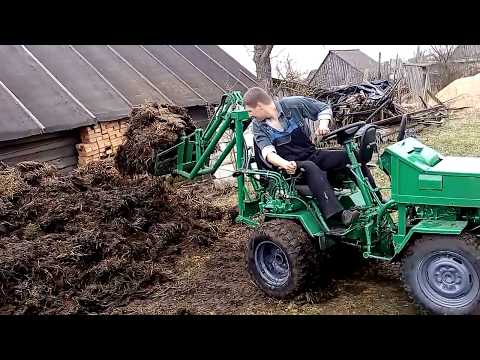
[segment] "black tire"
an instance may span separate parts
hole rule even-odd
[[[415,240],[407,249],[402,259],[401,272],[405,289],[422,313],[450,315],[480,314],[480,244],[476,237],[465,232],[459,236],[425,235]]]
[[[302,226],[290,220],[276,219],[262,224],[254,231],[247,244],[246,255],[246,267],[252,279],[259,288],[269,296],[277,298],[289,298],[303,291],[312,277],[316,265],[318,265],[318,250],[315,246],[313,240],[304,230]],[[278,252],[271,256],[279,259],[278,264],[279,272],[275,272],[272,266],[271,271],[263,266],[260,259],[269,257],[261,255],[270,250],[266,249],[271,249]],[[282,275],[275,278],[279,281],[272,281],[272,273]]]

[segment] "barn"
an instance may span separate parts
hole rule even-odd
[[[378,63],[367,55],[358,49],[353,49],[349,50],[330,50],[326,57],[318,69],[311,71],[307,78],[307,83],[312,86],[323,88],[330,88],[336,86],[347,85],[359,83],[365,80],[370,80],[375,78],[378,72]]]
[[[208,109],[217,104],[224,93],[233,90],[245,91],[249,87],[257,85],[255,76],[219,47],[211,45],[33,45],[0,45],[0,104],[2,111],[0,118],[0,160],[11,165],[25,160],[44,161],[54,164],[63,171],[69,171],[78,164],[77,144],[82,143],[81,135],[82,129],[94,128],[111,129],[111,136],[117,136],[124,127],[123,121],[128,115],[132,106],[148,101],[179,105],[186,108],[196,123],[202,127],[208,120]],[[108,152],[113,145],[105,132],[102,148],[96,150],[100,156],[100,151]]]

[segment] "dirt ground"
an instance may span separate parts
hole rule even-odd
[[[291,300],[281,301],[266,297],[249,279],[244,262],[244,249],[251,230],[246,226],[234,223],[231,210],[236,204],[235,188],[217,185],[207,178],[193,183],[174,184],[168,181],[169,192],[164,192],[148,179],[123,184],[123,180],[116,185],[104,179],[117,179],[117,174],[103,171],[75,175],[71,178],[50,178],[49,170],[35,167],[22,175],[17,187],[8,179],[17,174],[8,168],[3,169],[5,181],[1,188],[13,195],[0,206],[0,215],[5,218],[0,233],[5,235],[0,243],[0,277],[9,281],[0,282],[0,293],[8,297],[0,313],[93,313],[116,314],[388,314],[416,314],[415,308],[403,290],[397,265],[371,261],[348,271],[334,263],[330,283],[313,288]],[[474,135],[480,123],[478,113],[453,117],[440,127],[430,129],[419,136],[422,141],[446,155],[463,155],[480,156],[480,151]],[[189,226],[176,228],[174,245],[164,245],[165,226],[166,219]],[[90,228],[103,230],[94,239],[84,232]],[[97,207],[97,197],[110,197],[103,207]],[[154,242],[156,250],[151,254],[146,238]],[[60,218],[63,226],[51,227],[49,223],[58,224]],[[129,202],[139,206],[120,206]],[[377,170],[379,183],[384,183]],[[66,212],[75,210],[73,215]]]
[[[169,273],[171,277],[169,282],[147,299],[137,300],[126,306],[112,309],[112,314],[291,314],[415,314],[415,309],[404,292],[399,279],[398,270],[395,266],[378,263],[372,263],[348,274],[339,275],[324,288],[313,289],[289,301],[275,300],[264,295],[250,280],[244,266],[244,249],[250,231],[244,225],[234,224],[226,218],[220,226],[219,239],[209,247],[201,249],[187,245],[182,246],[181,255],[176,258]],[[226,194],[216,198],[213,205],[226,206],[235,204],[235,196]]]
[[[397,265],[378,262],[371,262],[353,271],[336,275],[328,287],[314,289],[289,301],[281,301],[266,297],[250,280],[244,266],[244,248],[250,231],[245,226],[233,223],[226,218],[220,227],[219,238],[209,247],[201,248],[184,245],[181,254],[172,265],[172,278],[164,287],[147,299],[134,301],[126,306],[112,309],[111,313],[122,314],[304,314],[364,314],[409,315],[416,314],[416,309],[403,290]],[[479,113],[464,112],[455,114],[441,127],[433,127],[419,135],[420,140],[437,149],[446,155],[462,155],[479,156],[480,152],[474,135],[480,123]],[[213,204],[226,207],[235,205],[235,194],[228,193],[215,196]]]

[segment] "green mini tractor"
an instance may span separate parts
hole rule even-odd
[[[361,257],[401,263],[402,280],[409,295],[422,310],[435,314],[475,314],[480,312],[480,242],[475,234],[480,225],[480,158],[445,157],[413,138],[405,138],[406,117],[403,118],[397,142],[387,147],[378,158],[378,165],[391,180],[391,198],[387,201],[381,200],[361,171],[361,164],[369,164],[376,149],[376,125],[359,122],[342,127],[328,134],[323,140],[334,140],[346,150],[351,163],[347,170],[351,174],[332,174],[332,183],[336,196],[346,209],[359,210],[360,216],[347,227],[325,220],[308,186],[303,184],[302,171],[293,176],[273,168],[262,157],[256,146],[247,147],[244,134],[251,120],[243,105],[242,96],[238,91],[224,95],[207,127],[183,136],[175,146],[155,155],[155,175],[163,175],[170,171],[189,179],[216,172],[232,149],[236,149],[235,169],[232,175],[237,180],[238,214],[236,221],[255,228],[247,244],[246,261],[248,271],[258,288],[270,296],[278,298],[287,298],[303,291],[313,276],[325,271],[321,256],[340,244],[356,249]],[[216,160],[210,159],[221,138],[229,128],[234,135]]]

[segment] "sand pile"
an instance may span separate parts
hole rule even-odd
[[[453,108],[462,107],[470,107],[476,109],[480,109],[480,73],[474,76],[466,77],[455,80],[440,91],[435,95],[439,100],[443,102],[447,101],[448,106]]]

